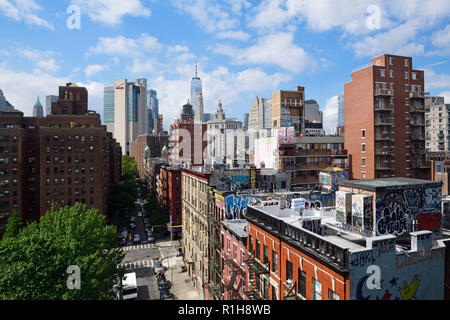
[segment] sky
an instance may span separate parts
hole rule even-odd
[[[103,88],[113,84],[115,79],[126,78],[130,81],[140,78],[148,78],[148,87],[157,90],[160,110],[164,117],[164,128],[168,128],[190,96],[190,81],[195,71],[195,62],[198,61],[198,74],[203,82],[204,111],[214,113],[220,98],[227,117],[232,117],[242,120],[257,96],[269,99],[276,90],[294,90],[297,85],[305,87],[305,99],[315,99],[324,113],[324,125],[327,133],[333,133],[337,123],[337,95],[344,91],[344,83],[351,81],[350,72],[370,63],[370,58],[384,53],[402,55],[413,57],[413,68],[425,71],[425,90],[434,96],[443,96],[450,104],[450,1],[445,0],[221,0],[0,0],[0,86],[9,102],[28,116],[32,116],[32,108],[38,96],[45,105],[45,95],[57,95],[58,87],[70,81],[89,90],[89,108],[103,115]]]

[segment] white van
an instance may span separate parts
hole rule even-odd
[[[136,279],[136,274],[134,271],[133,273],[129,273],[125,274],[125,280],[122,281],[122,299],[125,300],[133,300],[138,298],[137,284]]]

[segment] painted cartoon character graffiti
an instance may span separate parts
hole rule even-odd
[[[228,196],[226,199],[226,217],[224,217],[228,220],[235,219],[244,219],[246,215],[247,210],[247,206],[249,199],[246,197],[242,197]]]

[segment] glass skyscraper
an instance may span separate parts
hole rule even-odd
[[[341,93],[338,97],[338,126],[344,126],[345,122],[344,115],[344,93]]]
[[[197,66],[196,64],[196,66],[195,77],[192,78],[191,83],[191,101],[190,101],[193,107],[195,113],[197,111],[199,106],[196,106],[196,93],[198,92],[202,93],[202,82],[200,78],[198,77]]]
[[[46,114],[47,116],[51,114],[51,106],[52,102],[57,102],[59,97],[55,95],[48,95],[50,96],[46,96]]]
[[[106,87],[104,90],[104,115],[103,113],[104,119],[103,123],[114,123],[114,87],[112,86],[110,87]]]
[[[152,133],[154,129],[157,129],[157,133],[158,132],[162,129],[160,128],[159,127],[159,123],[158,119],[159,115],[159,101],[157,98],[157,91],[152,89],[148,89],[150,90],[147,90],[147,106],[149,115],[148,116],[149,121],[148,124],[148,133]]]

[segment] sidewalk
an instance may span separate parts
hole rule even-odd
[[[173,277],[171,292],[174,294],[176,300],[201,300],[200,294],[196,290],[192,282],[189,277],[187,272],[180,272],[179,268],[175,267],[175,268],[167,272],[167,278],[170,279]],[[172,273],[173,270],[173,274]]]

